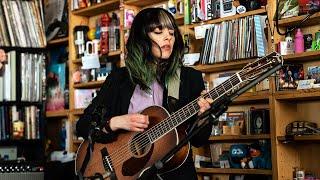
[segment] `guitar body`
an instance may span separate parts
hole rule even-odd
[[[172,149],[178,144],[179,138],[183,138],[185,135],[185,131],[182,125],[181,127],[170,131],[152,144],[145,146],[145,140],[140,143],[133,143],[132,139],[137,139],[137,135],[142,133],[131,132],[121,133],[117,136],[117,140],[107,144],[95,143],[93,152],[88,163],[84,173],[81,175],[84,177],[94,176],[97,172],[102,175],[106,173],[103,163],[103,157],[101,153],[101,149],[107,149],[111,162],[109,162],[110,166],[114,169],[117,179],[137,179],[142,173],[156,162],[161,159]],[[168,112],[163,108],[159,106],[152,106],[145,109],[142,113],[149,116],[149,129],[156,125],[169,116]],[[188,155],[190,146],[186,145],[166,163],[165,168],[161,169],[161,173],[163,173],[174,169],[180,166],[184,162]],[[84,141],[78,149],[76,160],[76,172],[79,173],[87,152],[88,141]],[[103,179],[110,179],[107,177]]]

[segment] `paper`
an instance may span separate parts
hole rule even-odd
[[[82,65],[81,69],[87,69],[100,68],[99,56],[95,54],[91,55],[85,56],[82,57]]]

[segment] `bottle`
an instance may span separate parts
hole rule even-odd
[[[298,28],[296,33],[295,36],[295,43],[294,41],[295,47],[295,53],[300,53],[304,52],[304,40],[303,35],[300,28]]]

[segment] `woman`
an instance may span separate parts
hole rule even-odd
[[[149,121],[148,116],[138,113],[146,108],[153,105],[162,106],[172,111],[182,107],[198,97],[204,89],[204,85],[201,73],[191,68],[182,66],[183,48],[184,50],[182,37],[172,15],[165,10],[160,8],[149,8],[141,11],[137,14],[130,29],[130,34],[126,46],[127,50],[126,67],[113,71],[108,77],[97,96],[85,111],[83,116],[79,120],[77,124],[77,131],[78,135],[87,138],[89,130],[89,121],[95,118],[95,113],[99,107],[103,107],[103,121],[106,121],[104,125],[109,140],[113,141],[119,133],[123,132],[123,130],[130,131],[142,132],[148,127]],[[192,155],[190,150],[189,156],[182,166],[175,170],[161,175],[162,179],[196,179],[196,173],[192,159]],[[210,135],[211,126],[201,131],[203,132],[192,139],[191,144],[197,147],[205,143]],[[201,113],[210,108],[211,99],[200,98],[198,103]],[[172,99],[177,99],[175,105],[167,103]],[[190,126],[196,117],[195,117],[187,121]]]

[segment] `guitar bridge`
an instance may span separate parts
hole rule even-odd
[[[104,148],[100,150],[103,162],[104,170],[105,168],[105,173],[103,174],[103,178],[111,177],[110,178],[111,180],[115,180],[117,179],[115,174],[111,159],[110,160],[109,154],[107,148]]]

